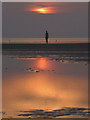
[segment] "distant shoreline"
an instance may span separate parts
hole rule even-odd
[[[88,51],[88,46],[89,48],[90,43],[66,43],[62,44],[64,43],[60,44],[55,44],[57,43],[53,44],[2,44],[2,50],[17,50],[32,51]]]

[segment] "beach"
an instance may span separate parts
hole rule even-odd
[[[47,119],[76,118],[87,118],[88,116],[88,91],[88,74],[88,53],[84,47],[85,50],[81,51],[74,50],[70,51],[63,51],[60,47],[58,51],[57,49],[57,45],[52,49],[53,44],[49,45],[43,45],[39,44],[35,45],[32,44],[28,45],[22,45],[15,44],[15,47],[12,48],[12,45],[3,45],[3,52],[2,50],[3,58],[2,56],[3,66],[2,68],[3,72],[3,108],[3,120],[6,118],[12,120],[12,116],[13,118],[22,119],[20,118],[31,119]],[[47,46],[49,50],[49,51],[45,50]],[[79,48],[81,49],[79,45],[78,50]],[[35,49],[38,48],[38,50]],[[41,46],[46,46],[44,47]]]
[[[78,118],[57,118],[52,120],[56,120],[89,120],[89,118],[80,118],[82,119]],[[1,120],[29,120],[26,118],[20,118],[22,119],[18,118],[5,118]],[[50,120],[52,119],[29,119],[32,120]]]
[[[70,43],[72,44],[68,43],[67,44],[63,43],[65,44],[2,44],[2,49],[5,50],[5,49],[8,50],[22,50],[37,51],[88,51],[88,46],[90,46],[90,44],[88,43]]]

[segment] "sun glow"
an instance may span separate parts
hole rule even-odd
[[[50,11],[46,8],[39,8],[35,10],[37,11],[37,12],[45,14],[49,12]]]
[[[45,14],[52,13],[51,8],[47,7],[43,7],[45,8],[36,8],[31,11],[37,12],[43,14]]]
[[[29,7],[27,11],[31,11],[36,12],[42,14],[51,14],[56,13],[56,10],[52,7],[37,7],[35,8],[30,9]]]
[[[71,12],[71,11],[68,7],[64,7],[64,3],[66,5],[68,4],[66,3],[59,2],[61,3],[53,2],[48,2],[50,3],[44,2],[40,2],[42,3],[36,3],[29,5],[26,7],[26,11],[30,12],[33,13],[31,12],[42,14],[53,14],[64,13]]]

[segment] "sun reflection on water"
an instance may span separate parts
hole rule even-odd
[[[37,68],[42,69],[48,69],[49,67],[48,59],[46,58],[41,58],[36,61],[37,63],[36,62]]]
[[[42,70],[44,71],[34,72],[29,72],[29,73],[25,71],[22,74],[22,72],[16,75],[14,72],[20,67],[21,68],[22,68],[22,64],[19,66],[17,64],[18,59],[16,59],[16,64],[15,62],[12,62],[13,70],[14,70],[13,74],[8,75],[3,77],[3,111],[9,112],[9,110],[11,115],[11,111],[14,117],[15,110],[16,111],[23,110],[38,109],[42,109],[44,110],[49,109],[51,110],[60,109],[63,107],[87,107],[88,93],[87,95],[88,87],[87,89],[88,83],[88,78],[85,76],[82,77],[82,76],[75,75],[75,69],[77,70],[76,72],[78,72],[78,70],[80,66],[72,64],[70,67],[70,64],[68,70],[70,74],[66,74],[67,73],[66,66],[62,65],[61,64],[54,61],[51,61],[47,58],[41,57],[43,58],[25,59],[23,61],[23,68],[25,69],[26,66],[30,67],[30,65],[34,66],[37,69]],[[53,70],[51,69],[56,69],[60,72],[64,71],[64,74],[57,74],[46,70]],[[82,65],[81,67],[85,69],[85,66]],[[73,67],[74,71],[72,70]],[[12,61],[15,60],[11,58],[13,60]],[[22,61],[22,59],[19,60]],[[73,75],[71,75],[72,72]],[[11,60],[10,63],[11,64]]]

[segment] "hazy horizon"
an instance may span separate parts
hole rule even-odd
[[[40,43],[46,43],[46,42],[45,38],[3,38],[2,42],[3,40],[3,43],[18,43],[16,44],[20,43],[24,44],[22,43],[29,43],[27,44],[32,43],[37,43],[35,44]],[[89,43],[88,38],[49,38],[48,42],[51,43],[88,43],[88,41]]]

